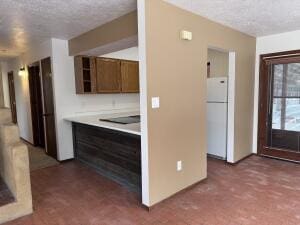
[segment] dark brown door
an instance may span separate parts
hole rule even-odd
[[[139,66],[138,62],[134,61],[131,61],[121,60],[121,88],[123,93],[138,93],[139,91]]]
[[[43,104],[43,114],[45,130],[46,144],[46,153],[56,159],[57,159],[57,149],[55,121],[54,106],[54,102],[53,89],[52,80],[51,61],[50,57],[45,59],[41,60],[42,82]]]
[[[9,91],[10,100],[10,104],[12,116],[12,122],[16,124],[17,122],[17,114],[16,103],[15,92],[14,77],[13,72],[9,72],[8,75]]]
[[[120,60],[114,59],[101,58],[97,58],[97,63],[96,61],[97,67],[97,89],[98,93],[117,93],[121,92],[121,81],[120,64]]]
[[[44,128],[43,115],[42,96],[41,85],[40,72],[39,63],[34,64],[36,65],[30,66],[28,68],[29,84],[30,96],[31,110],[32,120],[33,136],[34,144],[35,146],[39,146],[43,148],[45,147],[45,139]]]
[[[270,54],[261,56],[260,81],[260,97],[259,120],[258,153],[262,155],[285,159],[300,162],[300,51],[294,51],[290,52],[286,52]]]

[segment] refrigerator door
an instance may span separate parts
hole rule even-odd
[[[227,153],[227,103],[207,103],[207,144],[208,154],[215,156],[219,158],[226,159]]]
[[[228,83],[228,78],[226,77],[217,77],[215,78],[207,78],[207,102],[225,102],[229,101],[227,99],[228,87],[227,89]]]

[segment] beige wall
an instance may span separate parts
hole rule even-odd
[[[255,38],[233,30],[178,8],[160,0],[146,1],[145,11],[146,47],[148,112],[148,126],[149,190],[150,206],[207,177],[206,152],[206,74],[207,52],[208,46],[212,46],[230,51],[235,51],[237,56],[236,65],[235,147],[234,159],[238,160],[251,153],[253,90],[255,47]],[[179,34],[182,29],[193,31],[193,40],[189,42],[180,40]],[[150,105],[152,96],[160,96],[160,109],[153,110]],[[180,173],[176,171],[176,164],[177,160],[182,160],[183,169]]]
[[[77,55],[89,50],[103,46],[111,45],[113,43],[132,38],[137,36],[138,31],[137,24],[137,11],[134,11],[105,24],[98,27],[92,30],[78,36],[70,40],[69,41],[69,55],[72,56]]]
[[[229,58],[229,53],[223,52],[216,50],[212,49],[208,49],[207,57],[207,61],[210,62],[210,77],[221,77],[228,76]]]

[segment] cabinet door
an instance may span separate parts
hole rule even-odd
[[[121,91],[121,87],[120,64],[120,60],[114,59],[101,58],[97,58],[97,89],[98,93],[120,93]]]
[[[122,60],[121,63],[121,72],[122,88],[122,92],[125,93],[138,93],[139,91],[139,66],[138,62],[134,61],[128,61]]]

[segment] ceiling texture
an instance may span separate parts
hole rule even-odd
[[[189,11],[207,18],[211,20],[243,32],[256,37],[279,33],[296,30],[300,30],[300,0],[165,0],[165,1]]]
[[[76,36],[99,26],[137,9],[136,0],[69,0],[67,1],[59,0],[2,0],[0,2],[0,57],[5,58],[14,57],[24,52],[29,48],[50,38],[55,38],[68,40]]]
[[[66,1],[58,0],[0,0],[0,57],[14,57],[24,52],[29,48],[50,38],[69,39],[90,30],[136,9],[136,0],[70,0]],[[241,31],[256,37],[300,29],[300,0],[164,0],[170,3],[214,21]]]

